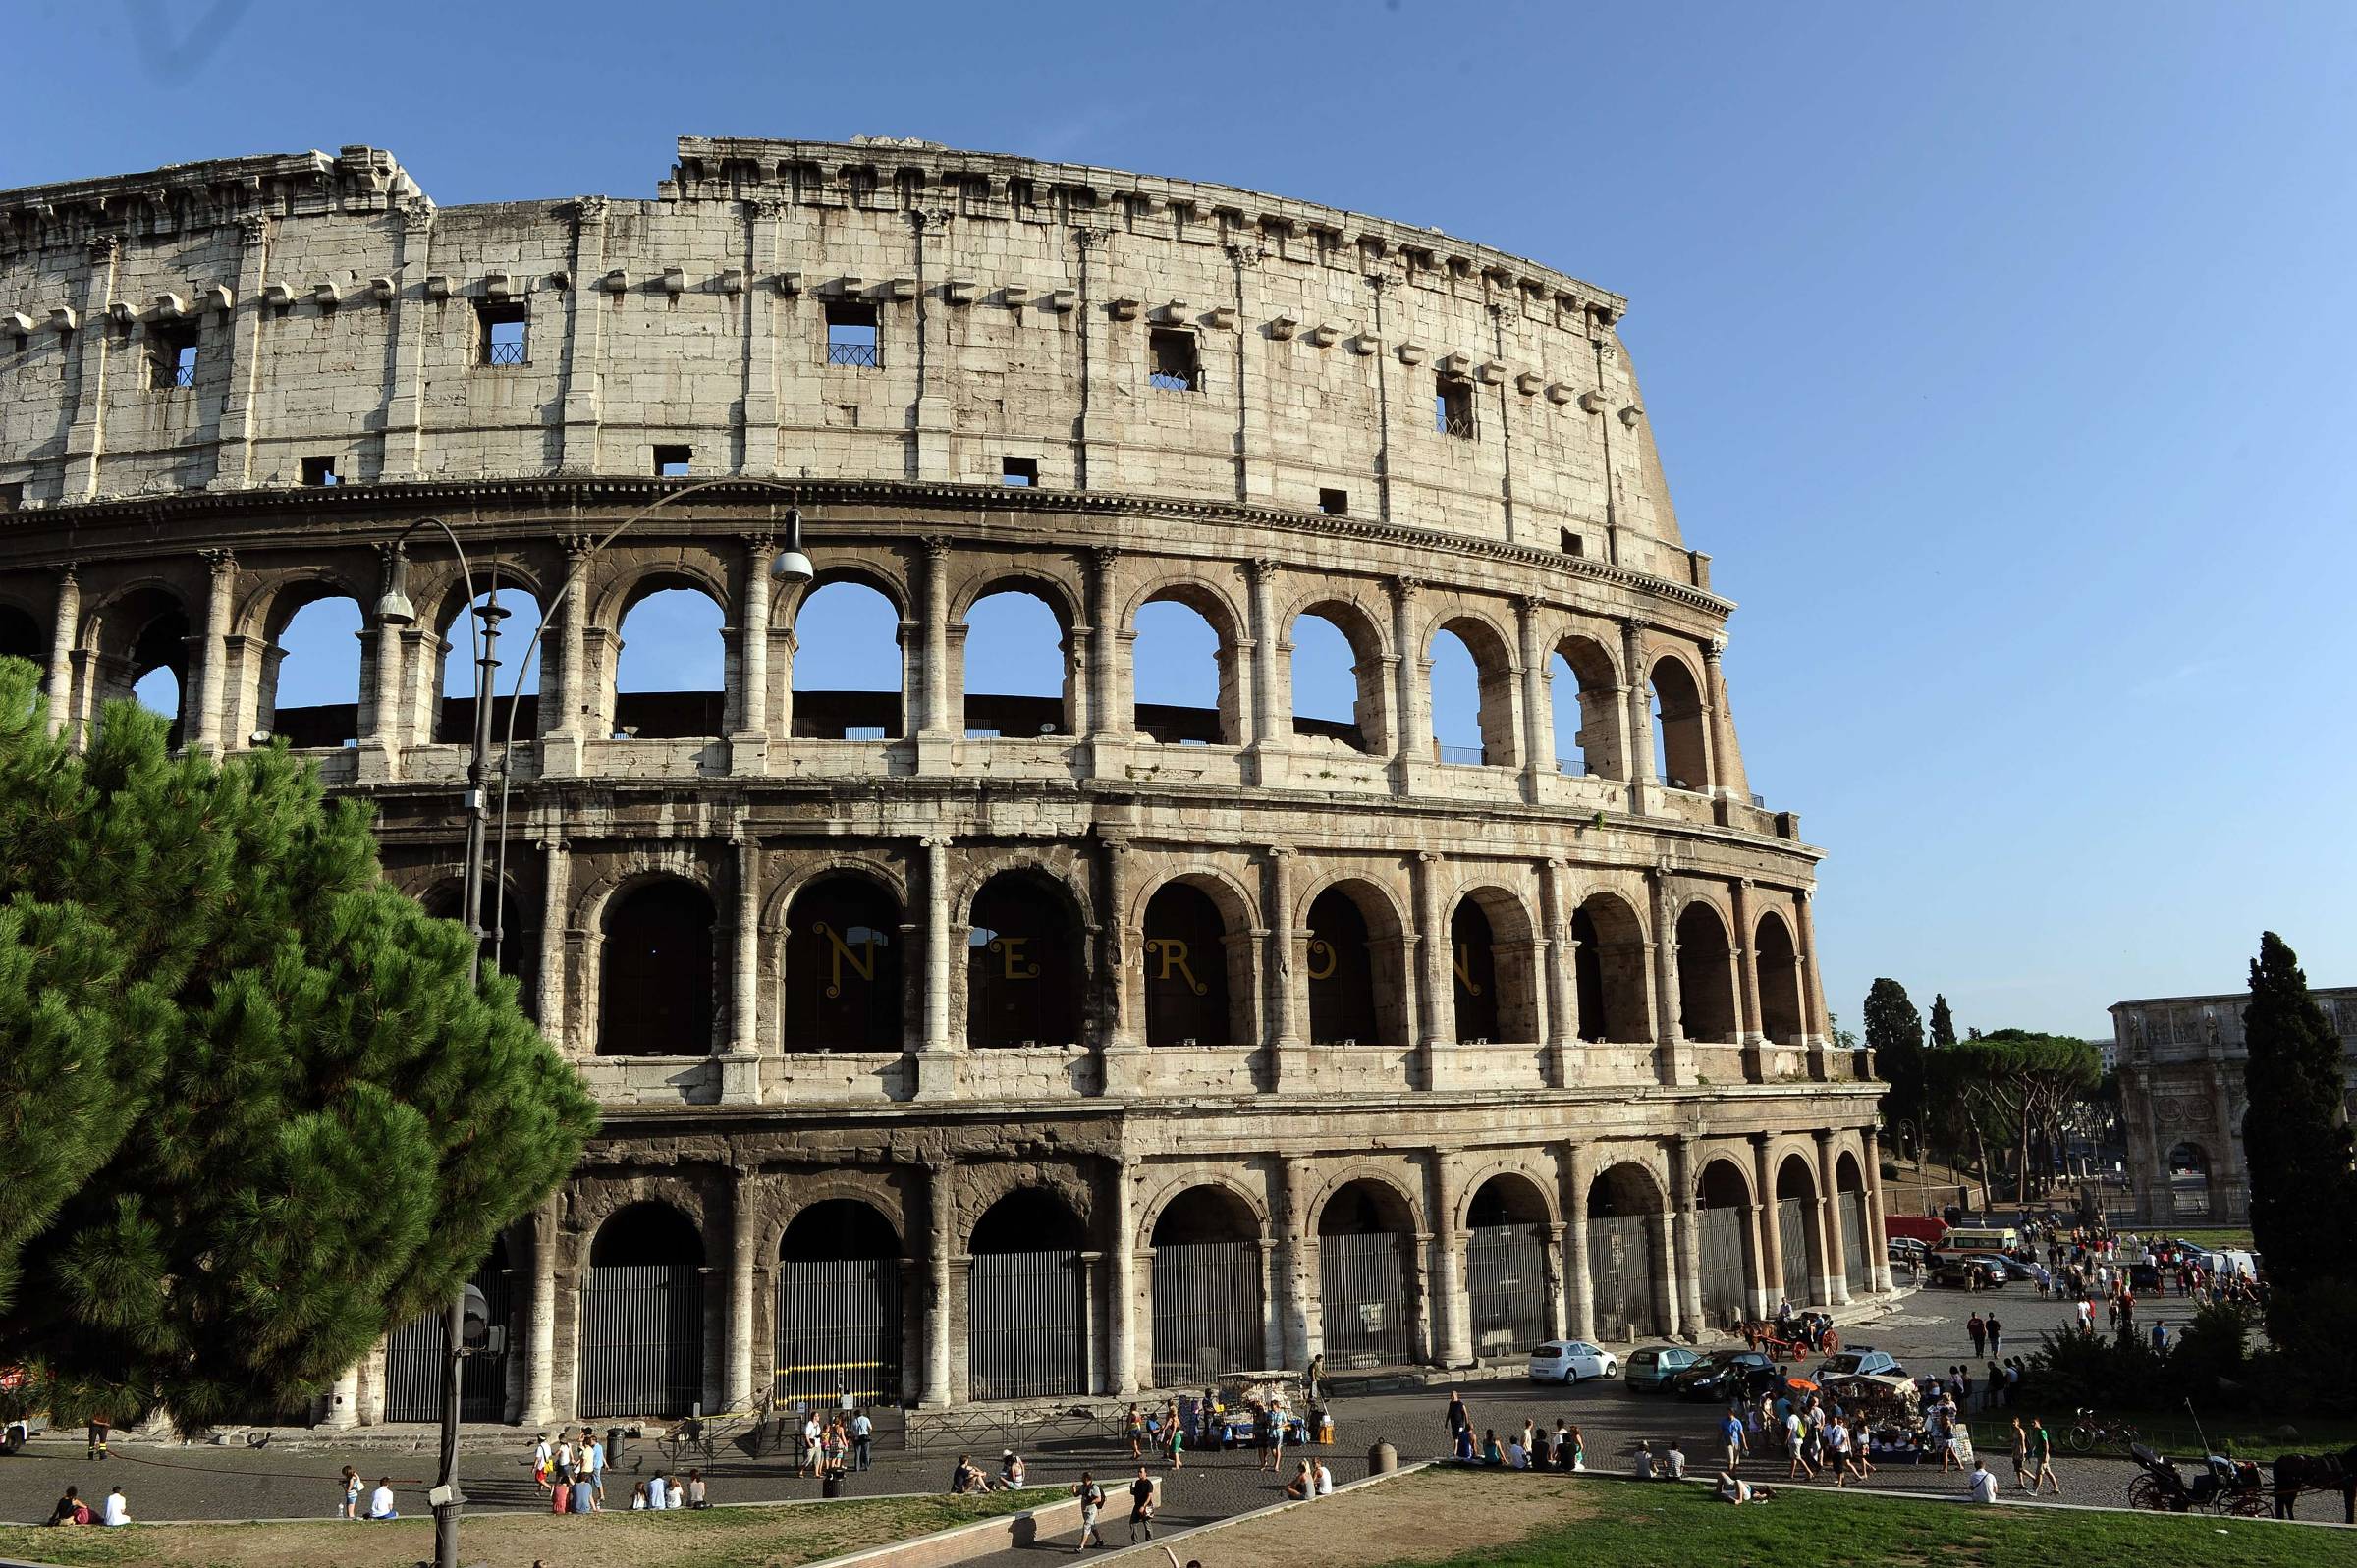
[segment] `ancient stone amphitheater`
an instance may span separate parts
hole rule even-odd
[[[397,535],[430,515],[465,543],[475,588],[505,591],[504,676],[548,608],[536,685],[493,710],[507,779],[499,960],[607,1107],[581,1169],[483,1266],[508,1349],[468,1364],[468,1418],[521,1421],[741,1407],[758,1392],[940,1408],[1195,1385],[1222,1369],[1470,1364],[1549,1337],[1683,1335],[1768,1302],[1886,1290],[1870,1062],[1830,1043],[1810,919],[1815,850],[1746,784],[1721,665],[1728,603],[1680,534],[1609,292],[1436,231],[1224,187],[892,141],[686,139],[651,200],[580,197],[437,209],[383,150],[242,158],[0,192],[0,648],[45,668],[55,722],[82,732],[107,698],[177,689],[180,742],[217,755],[283,736],[378,812],[389,873],[421,899],[454,909],[474,698],[444,686],[469,660],[468,582],[439,528],[408,536],[405,617],[380,613]],[[625,619],[647,595],[684,587],[721,606],[729,658],[719,693],[634,689],[619,678]],[[831,593],[885,598],[900,666],[869,692],[797,683],[797,621]],[[963,656],[971,607],[1012,592],[1053,612],[1062,694],[1004,693]],[[309,1414],[332,1424],[433,1416],[436,1326],[406,1327]],[[1216,640],[1216,703],[1136,701],[1140,615],[1195,614]],[[357,629],[354,701],[280,705],[290,620],[338,599]],[[1442,642],[1478,670],[1478,746],[1435,745],[1429,671]],[[1294,666],[1312,631],[1348,648],[1349,717],[1296,717]],[[772,578],[797,507],[816,581]]]

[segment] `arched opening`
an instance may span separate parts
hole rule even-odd
[[[125,595],[99,611],[91,642],[96,656],[93,713],[107,701],[129,699],[169,721],[168,744],[176,749],[186,741],[185,699],[189,690],[189,618],[180,602],[161,587],[145,587]]]
[[[1704,1167],[1697,1190],[1698,1258],[1704,1318],[1708,1325],[1726,1327],[1749,1317],[1749,1286],[1755,1271],[1751,1240],[1750,1188],[1739,1166],[1727,1160],[1713,1160]]]
[[[461,1421],[490,1423],[506,1420],[510,1350],[520,1342],[521,1294],[517,1287],[505,1237],[500,1237],[468,1281],[482,1292],[488,1323],[505,1332],[499,1349],[470,1351],[461,1361]],[[386,1347],[383,1419],[388,1422],[437,1422],[441,1419],[448,1313],[439,1305],[417,1315],[388,1335]]]
[[[1600,892],[1585,898],[1574,912],[1571,925],[1580,1035],[1588,1043],[1646,1044],[1655,1037],[1649,1002],[1644,931],[1636,912],[1623,898]]]
[[[904,1354],[903,1245],[890,1220],[869,1204],[850,1198],[815,1202],[794,1217],[780,1241],[775,1299],[775,1395],[786,1404],[837,1405],[845,1398],[860,1406],[897,1404],[902,1397]]]
[[[1137,613],[1131,656],[1134,695],[1133,730],[1165,744],[1236,744],[1240,735],[1239,679],[1233,638],[1223,632],[1226,611],[1207,595],[1181,586],[1151,598]]]
[[[1225,1187],[1207,1184],[1189,1188],[1173,1198],[1157,1218],[1152,1233],[1152,1373],[1157,1386],[1203,1387],[1225,1373],[1257,1368],[1266,1358],[1258,1220],[1239,1197]]]
[[[1675,926],[1677,976],[1681,1007],[1680,1032],[1685,1040],[1707,1043],[1736,1043],[1737,1035],[1732,955],[1726,925],[1714,906],[1698,899],[1687,904],[1679,914]]]
[[[791,1051],[898,1052],[904,1045],[902,908],[890,890],[857,874],[833,874],[817,879],[797,893],[788,911],[782,1006],[783,1049]]]
[[[283,737],[296,748],[331,748],[356,743],[359,733],[359,709],[368,656],[360,605],[355,597],[325,590],[307,600],[291,591],[272,609],[256,688],[255,730]]]
[[[1079,918],[1068,892],[1043,872],[1023,870],[1001,873],[989,880],[975,897],[969,918],[967,981],[967,1040],[972,1048],[1074,1045],[1081,1043],[1083,1002],[1089,975],[1079,937]]]
[[[1060,1196],[1040,1188],[1020,1188],[1000,1199],[977,1220],[969,1246],[968,1335],[969,1397],[976,1401],[1049,1397],[1087,1391],[1085,1279],[1081,1254],[1087,1239],[1082,1219]]]
[[[1868,1251],[1867,1197],[1859,1164],[1853,1155],[1844,1152],[1837,1158],[1836,1167],[1836,1202],[1840,1229],[1844,1274],[1849,1293],[1854,1296],[1871,1288],[1871,1255]]]
[[[1352,605],[1331,602],[1311,606],[1295,618],[1289,634],[1293,735],[1328,739],[1362,753],[1379,756],[1388,749],[1381,642],[1370,621]]]
[[[1231,1003],[1227,923],[1217,903],[1202,890],[1183,882],[1172,882],[1159,889],[1146,905],[1142,945],[1147,1037],[1149,1046],[1225,1046],[1236,1043]]]
[[[650,739],[716,738],[728,731],[725,611],[705,590],[658,578],[642,586],[624,612],[614,642],[613,734]]]
[[[969,738],[1032,738],[1074,733],[1069,633],[1053,602],[1032,586],[1019,585],[991,590],[969,606],[963,625],[964,730]]]
[[[1435,760],[1447,764],[1511,766],[1515,760],[1510,661],[1506,645],[1493,628],[1471,618],[1458,618],[1446,622],[1433,636],[1428,655]]]
[[[1495,887],[1470,890],[1457,903],[1451,917],[1451,957],[1453,976],[1454,1038],[1463,1043],[1536,1043],[1539,1033],[1532,929],[1525,907],[1507,891]]]
[[[1673,788],[1705,792],[1711,787],[1702,696],[1688,667],[1678,658],[1665,657],[1657,661],[1652,671],[1653,718],[1662,782]]]
[[[1762,1032],[1771,1043],[1800,1045],[1806,1032],[1801,1003],[1798,959],[1789,929],[1780,914],[1769,910],[1758,922],[1753,960],[1758,978]]]
[[[1668,1280],[1662,1267],[1667,1262],[1656,1242],[1665,1212],[1661,1190],[1644,1167],[1622,1162],[1598,1173],[1587,1193],[1587,1258],[1594,1322],[1599,1338],[1628,1342],[1665,1332]]]
[[[547,638],[533,643],[533,631],[542,619],[538,598],[521,586],[505,583],[486,589],[470,606],[455,600],[442,625],[441,690],[433,732],[436,743],[466,744],[473,734],[477,675],[477,633],[488,618],[498,634],[490,652],[498,662],[493,672],[492,734],[496,743],[511,731],[521,739],[536,734],[541,654]]]
[[[1805,1158],[1791,1154],[1778,1165],[1776,1184],[1778,1235],[1785,1294],[1795,1300],[1824,1301],[1828,1276],[1816,1212],[1817,1198],[1815,1175]]]
[[[703,1399],[705,1306],[703,1244],[695,1223],[669,1204],[649,1201],[630,1205],[607,1219],[593,1239],[581,1301],[579,1412],[583,1417],[618,1416],[675,1417],[689,1414]]]
[[[2211,1212],[2211,1160],[2203,1146],[2190,1142],[2180,1142],[2170,1149],[2166,1158],[2166,1176],[2172,1210],[2179,1217],[2204,1217]]]
[[[1324,890],[1310,905],[1305,958],[1311,1042],[1340,1045],[1376,1044],[1384,1038],[1377,989],[1378,967],[1389,968],[1388,958],[1380,958],[1366,917],[1356,897],[1342,885]]]
[[[1613,662],[1601,645],[1583,636],[1564,637],[1549,657],[1550,688],[1558,770],[1567,775],[1625,780],[1626,764],[1618,739],[1625,714]]]
[[[1453,973],[1454,1038],[1461,1042],[1487,1043],[1501,1038],[1497,960],[1490,922],[1475,899],[1466,898],[1459,901],[1451,919],[1452,963]]]
[[[1417,1319],[1421,1310],[1410,1261],[1417,1228],[1411,1207],[1398,1191],[1384,1182],[1360,1178],[1344,1185],[1328,1200],[1318,1217],[1323,1343],[1330,1365],[1340,1369],[1407,1364],[1419,1361]]]
[[[600,968],[600,1024],[596,1054],[602,1055],[705,1055],[713,1050],[715,982],[714,906],[704,889],[679,878],[664,878],[640,884],[614,895],[605,915]]]
[[[536,987],[529,982],[538,969],[525,924],[523,904],[512,886],[496,912],[499,928],[497,970],[518,983],[520,1004],[536,1017]],[[418,903],[427,915],[456,922],[464,921],[464,892],[462,883],[454,879],[436,885],[419,897]],[[481,915],[487,933],[495,917],[493,889],[488,886],[483,890]],[[492,952],[486,948],[485,967],[491,966]]]
[[[0,604],[0,657],[12,657],[22,659],[45,670],[50,654],[49,639],[36,618],[25,610],[14,605]]]
[[[1502,1173],[1487,1180],[1473,1192],[1467,1218],[1465,1273],[1470,1310],[1472,1346],[1477,1357],[1506,1357],[1534,1347],[1554,1332],[1556,1290],[1549,1265],[1549,1211],[1544,1195],[1528,1176]]]
[[[822,582],[799,603],[794,614],[792,734],[795,737],[877,741],[901,738],[904,732],[904,673],[900,614],[889,597],[864,582],[841,579]]]

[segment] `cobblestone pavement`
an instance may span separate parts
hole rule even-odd
[[[433,1454],[320,1442],[261,1449],[119,1441],[113,1461],[86,1462],[79,1434],[41,1437],[16,1458],[0,1461],[0,1519],[38,1521],[69,1483],[89,1493],[122,1484],[140,1519],[326,1516],[332,1509],[340,1466],[351,1461],[370,1480],[390,1474],[403,1511],[422,1509]],[[1468,1373],[1461,1386],[1477,1426],[1506,1432],[1529,1418],[1551,1429],[1559,1417],[1583,1428],[1591,1469],[1621,1469],[1639,1438],[1680,1441],[1694,1469],[1713,1465],[1716,1406],[1632,1394],[1617,1382],[1567,1388]],[[1993,1296],[1920,1291],[1845,1336],[1897,1354],[1912,1374],[1926,1375],[1970,1358],[1963,1319],[1994,1304],[2005,1324],[2008,1354],[2034,1349],[2039,1332],[2064,1324],[2068,1310],[2017,1285]],[[1336,1399],[1337,1445],[1322,1452],[1340,1484],[1365,1474],[1368,1446],[1390,1440],[1403,1462],[1441,1452],[1447,1389]],[[1282,1501],[1283,1478],[1256,1471],[1251,1453],[1196,1453],[1167,1481],[1160,1534]],[[532,1432],[519,1431],[510,1439],[472,1440],[462,1455],[462,1476],[471,1510],[486,1511],[546,1506],[527,1470]],[[1034,1485],[1067,1486],[1090,1470],[1115,1497],[1109,1540],[1126,1542],[1125,1486],[1135,1473],[1124,1442],[1055,1443],[1027,1453]],[[820,1484],[795,1475],[783,1459],[737,1456],[705,1468],[715,1502],[815,1499]],[[848,1478],[849,1496],[944,1488],[955,1452],[879,1453],[873,1470]],[[2068,1501],[2119,1502],[2129,1474],[2117,1460],[2061,1455],[2056,1465]],[[627,1508],[631,1485],[661,1461],[651,1444],[629,1443],[610,1476],[608,1504]],[[1961,1482],[1931,1467],[1885,1466],[1868,1488],[1960,1489]],[[2008,1484],[2003,1445],[1990,1431],[1983,1444]],[[1747,1466],[1746,1475],[1774,1480],[1785,1465],[1763,1460]],[[998,1443],[977,1444],[976,1461],[995,1470]],[[2047,1411],[2051,1425],[2066,1424],[2069,1411]],[[1069,1535],[1042,1544],[1069,1550]]]

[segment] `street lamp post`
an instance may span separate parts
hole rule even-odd
[[[480,987],[486,937],[490,939],[494,969],[501,959],[500,928],[504,922],[504,865],[515,720],[524,672],[556,609],[569,598],[576,578],[593,557],[626,530],[672,501],[719,485],[753,485],[793,491],[772,481],[730,478],[704,481],[669,492],[605,534],[576,562],[536,622],[521,659],[503,738],[493,923],[487,932],[482,916],[482,895],[489,824],[488,779],[499,622],[511,614],[493,602],[480,605],[462,540],[440,517],[412,520],[397,537],[388,555],[385,590],[377,603],[377,619],[384,624],[414,624],[417,614],[407,593],[407,542],[420,527],[437,527],[454,548],[473,617],[477,674],[466,793],[466,828],[462,913],[472,944],[470,982]],[[436,1568],[458,1568],[458,1524],[465,1497],[459,1488],[457,1462],[469,1287],[462,1287],[447,1306],[437,1485],[431,1494],[435,1521]],[[808,583],[815,573],[803,547],[799,507],[789,506],[786,516],[787,542],[768,569],[782,582]]]

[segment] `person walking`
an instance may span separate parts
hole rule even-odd
[[[2051,1488],[2053,1495],[2061,1496],[2061,1488],[2052,1467],[2052,1443],[2050,1434],[2042,1419],[2033,1417],[2029,1428],[2028,1454],[2032,1472],[2032,1483],[2030,1489],[2034,1495],[2043,1489]]]
[[[2028,1451],[2028,1432],[2018,1415],[2011,1420],[2011,1460],[2017,1489],[2031,1490]]]
[[[1326,1366],[1325,1357],[1322,1350],[1311,1356],[1305,1376],[1305,1398],[1313,1402],[1320,1398],[1325,1379]]]
[[[1106,1545],[1099,1528],[1099,1515],[1106,1499],[1103,1490],[1087,1471],[1072,1487],[1072,1493],[1079,1501],[1081,1516],[1081,1532],[1076,1553],[1085,1552],[1093,1540],[1100,1548]]]
[[[1143,1457],[1146,1435],[1146,1420],[1140,1406],[1132,1401],[1128,1406],[1125,1417],[1125,1429],[1132,1460]]]
[[[1146,1541],[1151,1541],[1153,1538],[1152,1524],[1155,1512],[1154,1505],[1156,1487],[1145,1466],[1141,1464],[1129,1488],[1131,1507],[1129,1522],[1129,1538],[1132,1544],[1138,1541],[1141,1528]]]
[[[1978,1357],[1984,1354],[1986,1335],[1986,1325],[1977,1309],[1969,1318],[1966,1325],[1974,1355]]]
[[[554,1451],[547,1434],[543,1432],[537,1437],[533,1454],[534,1475],[536,1484],[544,1492],[550,1488],[550,1478],[554,1457]]]
[[[1787,1479],[1815,1480],[1815,1469],[1806,1460],[1807,1433],[1806,1425],[1798,1410],[1787,1412],[1784,1418],[1785,1442],[1789,1458]]]
[[[870,1469],[872,1456],[873,1423],[863,1408],[853,1415],[851,1426],[851,1433],[856,1471],[865,1472]]]
[[[1723,1417],[1720,1426],[1725,1457],[1725,1469],[1730,1473],[1738,1471],[1747,1446],[1744,1424],[1731,1404]]]
[[[807,1414],[801,1430],[801,1462],[796,1475],[815,1476],[819,1473],[822,1462],[823,1428],[816,1413],[814,1409]]]
[[[1184,1431],[1182,1423],[1178,1419],[1174,1403],[1168,1421],[1164,1437],[1170,1469],[1175,1470],[1183,1467]]]
[[[1458,1392],[1453,1389],[1450,1394],[1445,1419],[1453,1445],[1459,1434],[1470,1430],[1469,1413]]]
[[[2001,1325],[1993,1311],[1985,1321],[1988,1354],[1994,1356],[2001,1356]]]

